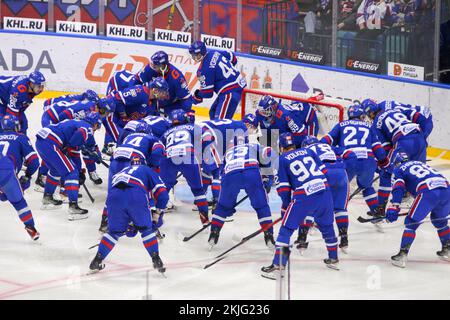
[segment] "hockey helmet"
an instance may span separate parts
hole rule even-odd
[[[2,118],[1,123],[1,127],[4,132],[11,131],[19,132],[20,130],[20,122],[18,118],[12,115],[6,115]]]

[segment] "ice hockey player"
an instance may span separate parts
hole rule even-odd
[[[195,41],[189,47],[189,52],[192,58],[196,62],[200,62],[197,72],[197,77],[200,83],[200,89],[196,89],[193,95],[194,104],[201,104],[205,98],[211,98],[215,92],[217,96],[211,107],[209,113],[210,119],[231,119],[240,103],[243,89],[247,86],[245,79],[240,74],[236,67],[237,59],[233,53],[227,51],[207,50],[205,43],[201,41]]]
[[[106,128],[112,135],[114,142],[117,142],[121,132],[124,127],[129,121],[142,119],[149,115],[158,115],[152,103],[153,100],[162,98],[167,96],[168,92],[168,87],[167,83],[163,78],[159,77],[151,82],[144,85],[138,85],[127,88],[121,91],[112,91],[111,94],[115,103],[115,112],[107,117],[107,124]]]
[[[112,98],[100,98],[102,99],[82,101],[76,100],[71,101],[61,100],[44,107],[44,112],[41,119],[41,124],[43,128],[51,124],[55,124],[68,119],[83,119],[88,112],[98,112],[103,119],[114,110],[114,106]],[[101,184],[102,182],[96,171],[95,159],[89,155],[83,154],[83,158],[90,178],[95,184]],[[48,169],[44,162],[39,169],[37,178],[35,182],[41,189],[45,187],[44,177],[47,175]],[[92,147],[96,149],[97,145]]]
[[[151,126],[144,122],[140,122],[136,127],[135,132],[126,136],[114,153],[109,169],[108,182],[108,189],[111,189],[112,177],[124,168],[128,166],[132,158],[135,156],[141,157],[146,164],[154,169],[158,169],[160,165],[161,160],[164,156],[165,150],[164,145],[155,137],[152,134]],[[106,205],[103,212],[101,225],[99,229],[100,232],[104,232],[107,229],[108,209]]]
[[[387,101],[382,101],[379,105],[383,111],[394,109],[399,110],[412,122],[418,124],[426,140],[431,133],[433,128],[433,121],[430,107],[414,105],[399,103],[400,102],[385,100]]]
[[[423,162],[417,161],[410,161],[406,153],[400,152],[395,155],[392,161],[395,167],[393,171],[393,184],[391,204],[386,211],[386,219],[390,222],[397,221],[403,196],[407,192],[413,195],[415,199],[404,222],[405,226],[401,242],[399,253],[391,257],[393,265],[403,268],[406,266],[408,252],[415,238],[417,229],[430,212],[431,222],[437,230],[438,235],[442,245],[442,249],[436,253],[443,260],[450,261],[450,230],[448,224],[448,215],[450,211],[450,185],[447,179],[441,174]]]
[[[263,147],[258,144],[248,144],[248,138],[247,131],[236,131],[232,143],[226,152],[223,165],[223,172],[221,178],[221,189],[217,206],[212,215],[210,236],[208,242],[211,247],[217,245],[220,233],[226,219],[234,213],[238,194],[242,188],[249,197],[252,207],[256,211],[259,223],[264,232],[264,239],[267,246],[273,250],[275,243],[273,236],[273,226],[268,227],[272,222],[272,218],[266,191],[269,190],[273,181],[273,173],[271,169],[272,164],[272,151],[270,147]],[[264,167],[263,172],[259,169]]]
[[[363,106],[368,117],[373,121],[372,126],[381,142],[384,149],[388,151],[388,157],[390,161],[400,151],[406,153],[409,159],[426,162],[426,142],[423,134],[418,124],[413,123],[399,110],[394,109],[383,111],[379,104],[365,100]],[[392,172],[388,168],[380,171],[380,178],[378,200],[380,206],[386,206],[391,189],[391,176]]]
[[[135,76],[143,83],[150,82],[159,77],[164,78],[168,85],[168,94],[166,99],[160,99],[153,101],[159,113],[167,118],[171,112],[176,109],[184,109],[190,117],[194,113],[192,110],[192,97],[188,87],[188,85],[183,73],[172,64],[169,62],[169,58],[166,52],[162,51],[158,51],[151,56],[151,63],[149,64]]]
[[[211,205],[213,208],[216,206],[220,191],[220,172],[222,168],[223,160],[226,151],[238,132],[242,134],[247,133],[247,128],[243,121],[225,119],[220,120],[214,120],[204,121],[201,123],[203,134],[208,133],[212,135],[211,143],[206,147],[210,149],[209,154],[212,154],[219,169],[213,171],[211,175],[202,172],[202,179],[205,189],[205,193],[207,193],[207,188],[211,185],[213,200],[212,198]]]
[[[330,145],[339,147],[342,157],[344,161],[349,181],[356,177],[358,187],[362,189],[363,196],[370,211],[370,215],[382,215],[384,208],[379,207],[377,194],[372,184],[377,166],[377,160],[380,167],[384,168],[388,166],[389,162],[376,133],[369,122],[363,120],[365,116],[364,111],[360,105],[353,105],[348,108],[348,120],[336,124],[331,131],[322,138],[321,141]]]
[[[1,76],[0,79],[0,119],[6,114],[14,115],[19,119],[20,123],[21,132],[26,134],[28,127],[28,121],[24,111],[31,105],[34,97],[40,94],[44,90],[45,82],[46,81],[44,76],[40,71],[36,71],[27,76],[26,75],[9,77]]]
[[[277,191],[282,200],[282,222],[276,242],[275,254],[271,265],[261,268],[262,276],[271,279],[275,279],[278,272],[287,265],[288,254],[280,254],[290,246],[290,239],[293,233],[307,216],[312,216],[320,231],[327,247],[328,258],[323,260],[327,267],[338,270],[338,254],[337,249],[338,241],[334,230],[333,199],[324,171],[325,167],[319,158],[311,149],[296,149],[292,133],[285,133],[280,136],[280,147],[282,153],[279,158],[278,181]]]
[[[98,113],[91,112],[87,114],[83,120],[67,120],[54,125],[50,125],[39,130],[37,134],[36,147],[41,158],[49,168],[44,190],[43,205],[44,209],[55,207],[62,205],[62,201],[54,199],[53,195],[60,179],[64,180],[64,186],[69,199],[69,220],[87,219],[88,215],[88,210],[78,207],[78,197],[79,185],[84,184],[85,177],[81,170],[80,150],[87,145],[95,145],[93,133],[101,127],[101,119]]]
[[[114,72],[114,73],[109,80],[108,83],[106,94],[107,95],[111,94],[112,91],[121,91],[129,87],[131,87],[137,85],[144,84],[139,79],[136,74],[133,73],[127,70],[121,70]],[[147,82],[149,81],[144,81]]]
[[[210,143],[210,135],[202,136],[202,128],[198,125],[194,123],[189,123],[191,119],[185,111],[181,109],[175,109],[170,115],[169,119],[172,124],[171,128],[165,132],[161,139],[166,148],[166,157],[161,162],[161,177],[169,191],[174,187],[177,182],[177,174],[181,172],[188,184],[194,197],[194,203],[198,208],[201,222],[204,226],[209,223],[208,214],[208,204],[202,182],[202,178],[201,167],[208,172],[213,171],[214,165],[203,163],[203,155],[206,145]]]
[[[349,183],[344,163],[341,157],[337,156],[335,152],[331,146],[324,143],[320,143],[316,137],[310,135],[305,138],[302,143],[302,147],[312,150],[317,155],[324,165],[325,167],[324,171],[332,194],[335,220],[338,228],[340,239],[339,249],[340,247],[345,254],[348,248],[348,231],[349,223],[347,207],[349,188]],[[301,251],[307,247],[307,243],[306,240],[309,229],[308,225],[304,224],[299,228],[299,237],[297,241],[297,248]]]
[[[255,114],[259,127],[266,130],[268,140],[269,144],[272,145],[271,140],[284,133],[289,132],[291,133],[297,148],[301,148],[301,143],[308,132],[305,125],[305,119],[301,112],[296,108],[276,102],[274,98],[269,95],[265,95],[260,100]],[[277,136],[276,130],[278,130],[278,134]]]
[[[157,218],[152,216],[149,204],[151,199],[154,201],[157,209],[153,215],[157,215],[165,209],[168,199],[168,194],[166,189],[159,176],[150,168],[144,164],[146,161],[138,156],[133,156],[131,163],[132,164],[113,176],[111,187],[108,191],[106,203],[109,209],[108,232],[104,234],[100,242],[97,254],[89,266],[91,272],[97,272],[104,269],[105,265],[103,261],[113,249],[120,237],[127,233],[130,223],[141,235],[144,247],[152,259],[153,267],[161,273],[165,273],[165,268],[159,254],[158,241],[153,223]]]
[[[54,104],[59,102],[63,102],[84,101],[89,101],[98,102],[99,98],[96,92],[90,89],[89,89],[84,92],[85,93],[79,94],[73,94],[63,95],[58,97],[46,99],[44,102],[44,107],[46,107]]]
[[[0,133],[0,201],[9,201],[16,210],[20,219],[24,224],[27,232],[33,240],[39,239],[39,232],[36,230],[32,213],[24,197],[24,191],[29,188],[32,176],[39,166],[39,159],[29,139],[26,135],[20,133],[20,123],[16,116],[9,115],[5,115],[1,120],[2,133]],[[22,167],[23,163],[26,167],[25,174],[18,178],[18,174]]]
[[[136,127],[141,123],[145,123],[150,126],[152,135],[159,139],[160,139],[165,132],[170,128],[171,124],[169,120],[161,116],[154,116],[150,115],[140,120],[133,120],[127,123],[122,132],[119,138],[118,144],[121,145],[126,136],[136,131]]]

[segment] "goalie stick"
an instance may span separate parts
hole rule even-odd
[[[276,220],[263,228],[261,228],[253,233],[245,237],[238,243],[229,249],[220,254],[221,255],[216,256],[214,261],[206,265],[205,265],[204,269],[206,269],[217,263],[225,258],[225,255],[229,252],[240,246],[246,242],[253,238],[262,232],[265,231],[282,220],[282,218],[281,217]]]
[[[198,234],[200,233],[211,225],[211,222],[209,222],[209,223],[205,225],[200,229],[196,231],[196,232],[189,236],[184,237],[183,241],[186,242],[193,238],[194,237]],[[236,207],[248,198],[248,195],[242,198],[242,199],[238,201],[234,207],[234,208]]]

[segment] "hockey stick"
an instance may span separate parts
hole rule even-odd
[[[198,230],[190,236],[184,237],[183,241],[186,242],[193,238],[194,237],[198,234],[200,233],[211,225],[211,222],[207,223],[209,224],[203,226],[202,228]],[[247,195],[244,197],[239,201],[238,201],[234,207],[234,208],[236,207],[244,201],[250,196]]]
[[[358,222],[363,223],[379,221],[386,219],[386,216],[382,217],[368,218],[370,219],[365,218],[361,216],[360,216],[357,218]],[[408,215],[408,212],[404,212],[406,213],[401,213],[397,216],[404,216]]]
[[[205,265],[204,269],[206,269],[210,267],[225,258],[224,256],[229,252],[233,250],[246,242],[259,234],[264,231],[265,231],[282,220],[282,218],[281,217],[276,220],[270,224],[264,227],[245,237],[237,244],[222,253],[215,258],[216,260],[206,265]]]
[[[92,203],[96,202],[95,201],[95,200],[87,188],[85,184],[83,184],[84,189],[86,192]]]
[[[364,189],[359,187],[349,196],[349,200],[347,201],[349,201],[355,196],[361,192]],[[372,184],[377,181],[380,177],[379,175],[378,177],[374,178],[372,182]]]

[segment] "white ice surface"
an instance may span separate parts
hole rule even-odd
[[[37,228],[42,235],[36,244],[29,239],[14,209],[7,203],[0,203],[0,299],[142,299],[146,297],[152,299],[275,299],[275,282],[260,277],[260,268],[271,263],[272,253],[265,247],[262,234],[231,252],[227,258],[208,269],[204,270],[204,265],[212,261],[216,255],[236,244],[240,239],[258,229],[256,214],[252,210],[248,201],[239,206],[234,222],[226,223],[221,233],[219,243],[212,251],[208,251],[206,231],[188,242],[182,242],[183,236],[190,234],[201,227],[197,212],[192,212],[192,197],[186,185],[182,181],[176,188],[178,210],[167,214],[163,231],[167,236],[160,245],[160,254],[167,268],[166,278],[162,278],[151,266],[151,260],[144,248],[139,237],[121,239],[106,261],[106,269],[95,275],[86,275],[89,264],[97,251],[87,249],[99,241],[98,227],[105,198],[106,185],[94,186],[89,180],[87,184],[96,200],[92,205],[83,191],[84,199],[80,206],[90,209],[91,216],[87,220],[71,222],[67,220],[67,204],[61,210],[47,211],[40,210],[41,193],[33,191],[34,184],[26,193],[26,198],[33,213]],[[310,246],[303,257],[293,250],[291,273],[291,298],[299,299],[450,299],[450,264],[438,259],[435,252],[441,248],[434,226],[425,222],[419,229],[410,253],[407,269],[400,269],[391,265],[390,256],[398,252],[402,231],[402,218],[394,224],[384,224],[385,233],[379,233],[372,224],[361,224],[355,219],[366,212],[366,205],[359,196],[349,204],[350,221],[349,254],[340,253],[340,271],[327,270],[322,261],[326,254],[326,250],[318,232],[309,237]],[[429,163],[450,178],[450,162],[437,159]],[[274,219],[279,216],[280,201],[273,190],[270,195],[270,203]],[[100,165],[98,172],[105,181],[107,177],[106,169]],[[39,117],[31,117],[31,128],[37,128]]]

